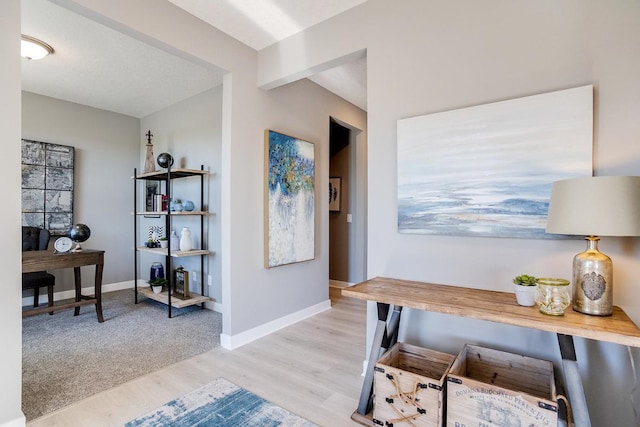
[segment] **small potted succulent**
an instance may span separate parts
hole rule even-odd
[[[514,289],[516,295],[517,303],[523,306],[533,306],[535,303],[535,295],[537,288],[537,277],[530,275],[525,274],[517,276],[513,279]]]
[[[166,278],[160,277],[161,278],[156,278],[152,280],[148,281],[148,283],[154,293],[161,293],[163,289],[167,284],[167,282]]]
[[[168,246],[168,238],[166,237],[163,237],[159,238],[159,244],[161,248],[167,248]]]

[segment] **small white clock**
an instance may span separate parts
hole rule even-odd
[[[54,248],[57,253],[62,253],[69,252],[71,249],[73,245],[73,241],[68,237],[61,237],[56,240],[54,244]]]

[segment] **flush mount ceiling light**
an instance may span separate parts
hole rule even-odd
[[[44,42],[35,38],[25,35],[21,35],[21,56],[29,60],[37,60],[41,59],[50,54],[54,53],[54,50],[51,46]]]

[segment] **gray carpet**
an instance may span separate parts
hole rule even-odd
[[[58,312],[50,317],[49,313],[23,318],[23,376],[22,407],[28,421],[36,418],[89,396],[150,372],[209,350],[219,345],[221,329],[221,314],[195,306],[172,310],[173,318],[167,319],[167,306],[139,295],[139,304],[134,304],[134,294],[132,289],[103,294],[104,323],[98,323],[94,306],[83,306],[79,316],[73,317],[73,308]]]

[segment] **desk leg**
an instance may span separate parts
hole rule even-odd
[[[581,378],[578,367],[573,338],[571,335],[557,334],[562,359],[563,369],[569,401],[570,402],[574,420],[574,425],[582,427],[590,427],[591,423]]]
[[[100,323],[104,322],[102,308],[102,297],[101,293],[103,269],[104,264],[96,264],[95,275],[95,286],[94,293],[96,300],[96,305],[95,303],[97,318]]]
[[[74,272],[75,294],[75,301],[80,303],[81,299],[81,276],[80,267],[74,267]],[[74,309],[74,316],[78,316],[80,312],[80,308],[81,307],[77,306]]]
[[[378,320],[370,352],[366,371],[359,402],[357,413],[363,416],[370,412],[373,405],[372,398],[374,369],[377,361],[391,346],[397,342],[398,330],[402,307],[395,307],[387,325],[387,318],[390,306],[389,304],[377,303]]]

